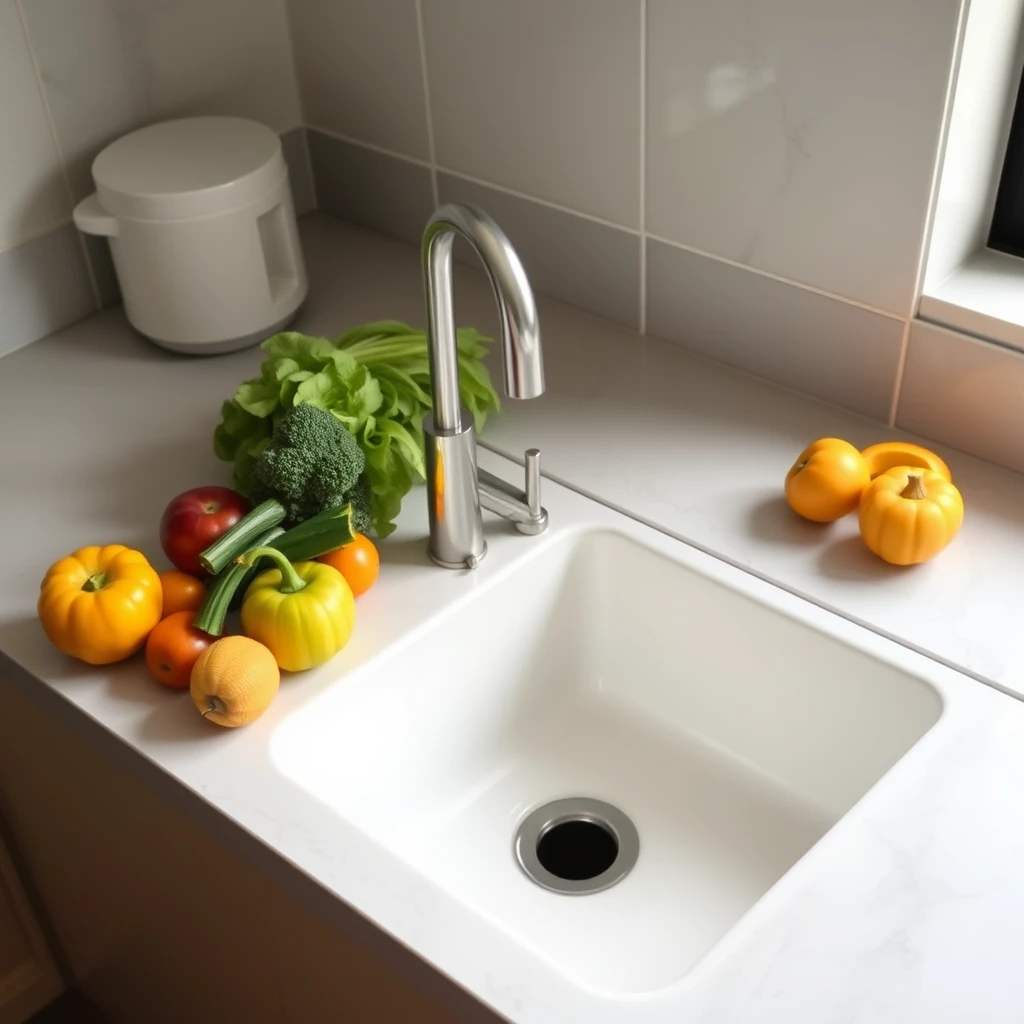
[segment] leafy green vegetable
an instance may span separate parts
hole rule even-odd
[[[380,537],[391,533],[403,498],[416,480],[425,478],[422,419],[432,407],[426,334],[398,321],[380,321],[354,328],[333,341],[286,331],[267,339],[261,346],[267,354],[258,378],[241,383],[233,398],[222,405],[222,419],[214,434],[214,452],[221,460],[234,462],[234,484],[242,494],[252,495],[252,469],[284,413],[295,405],[309,404],[330,411],[355,437],[366,458],[365,476],[370,488],[373,525]],[[478,431],[483,429],[488,415],[501,407],[483,359],[491,341],[471,327],[457,331],[461,402],[473,415]]]

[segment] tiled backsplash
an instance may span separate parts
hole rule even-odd
[[[508,231],[538,289],[603,315],[880,419],[890,418],[906,345],[956,39],[960,0],[758,0],[374,0],[289,0],[296,64],[324,208],[414,240],[433,201],[464,198],[490,210]],[[394,73],[378,73],[381,53]]]
[[[465,200],[487,208],[511,236],[537,289],[629,327],[658,335],[749,371],[1024,471],[1016,439],[1024,400],[1024,358],[912,320],[962,0],[248,0],[0,0],[0,253],[0,354],[87,313],[117,295],[104,241],[80,239],[69,223],[72,204],[89,190],[88,163],[106,142],[139,124],[174,115],[217,113],[255,117],[283,133],[299,210],[315,206],[310,161],[320,208],[414,242],[438,201]]]
[[[106,241],[81,238],[70,222],[73,205],[92,190],[89,168],[96,153],[115,138],[136,127],[162,118],[200,114],[225,114],[252,117],[295,137],[285,136],[286,154],[305,161],[302,120],[283,0],[49,0],[0,0],[0,356],[81,317],[117,297]],[[312,206],[312,191],[300,164],[296,197]]]

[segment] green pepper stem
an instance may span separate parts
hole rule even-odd
[[[211,583],[203,604],[193,623],[195,627],[213,636],[222,636],[226,615],[237,593],[249,579],[250,569],[245,565],[244,554],[222,570]],[[260,536],[253,547],[262,547],[272,543],[285,532],[281,527],[273,527]]]
[[[87,592],[95,592],[104,588],[107,584],[108,580],[107,575],[103,572],[99,572],[88,577],[81,589]]]
[[[247,552],[245,556],[245,564],[250,567],[261,557],[270,558],[280,571],[282,575],[282,582],[279,589],[282,593],[297,593],[307,586],[306,582],[301,578],[288,558],[274,547],[260,547]]]

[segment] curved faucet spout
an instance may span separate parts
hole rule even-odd
[[[477,253],[491,282],[499,312],[503,346],[504,388],[508,397],[525,399],[540,396],[544,391],[544,378],[538,317],[534,297],[521,262],[506,236],[492,218],[476,207],[463,204],[446,204],[437,209],[428,222],[423,239],[422,252],[426,290],[427,324],[435,426],[439,431],[458,433],[462,428],[459,392],[458,359],[452,283],[452,249],[456,234],[464,237]]]
[[[464,422],[460,402],[458,347],[454,316],[452,252],[456,234],[465,238],[479,256],[490,279],[499,311],[506,395],[515,398],[535,398],[544,392],[544,378],[538,318],[534,297],[521,262],[504,233],[488,215],[473,206],[452,203],[439,207],[425,228],[422,251],[427,310],[429,358],[434,410],[423,422],[429,525],[428,553],[436,564],[449,569],[476,569],[487,550],[481,508],[508,519],[519,532],[532,536],[545,531],[549,519],[541,504],[540,452],[533,448],[526,453],[525,489],[521,490],[478,467],[473,419]]]

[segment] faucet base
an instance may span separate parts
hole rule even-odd
[[[482,553],[478,556],[470,555],[461,562],[453,562],[445,561],[435,555],[433,551],[428,548],[428,554],[432,562],[440,567],[455,570],[471,570],[477,568],[481,560],[486,556],[487,550],[487,546],[485,542]]]
[[[519,533],[529,536],[536,536],[545,532],[548,526],[548,515],[546,509],[542,509],[537,517],[522,521],[513,521],[513,526]]]
[[[457,430],[438,430],[433,416],[428,414],[423,421],[425,448],[430,534],[428,549],[429,556],[437,565],[452,569],[473,568],[485,556],[486,548],[478,489],[475,435],[472,416],[462,409],[462,427]]]

